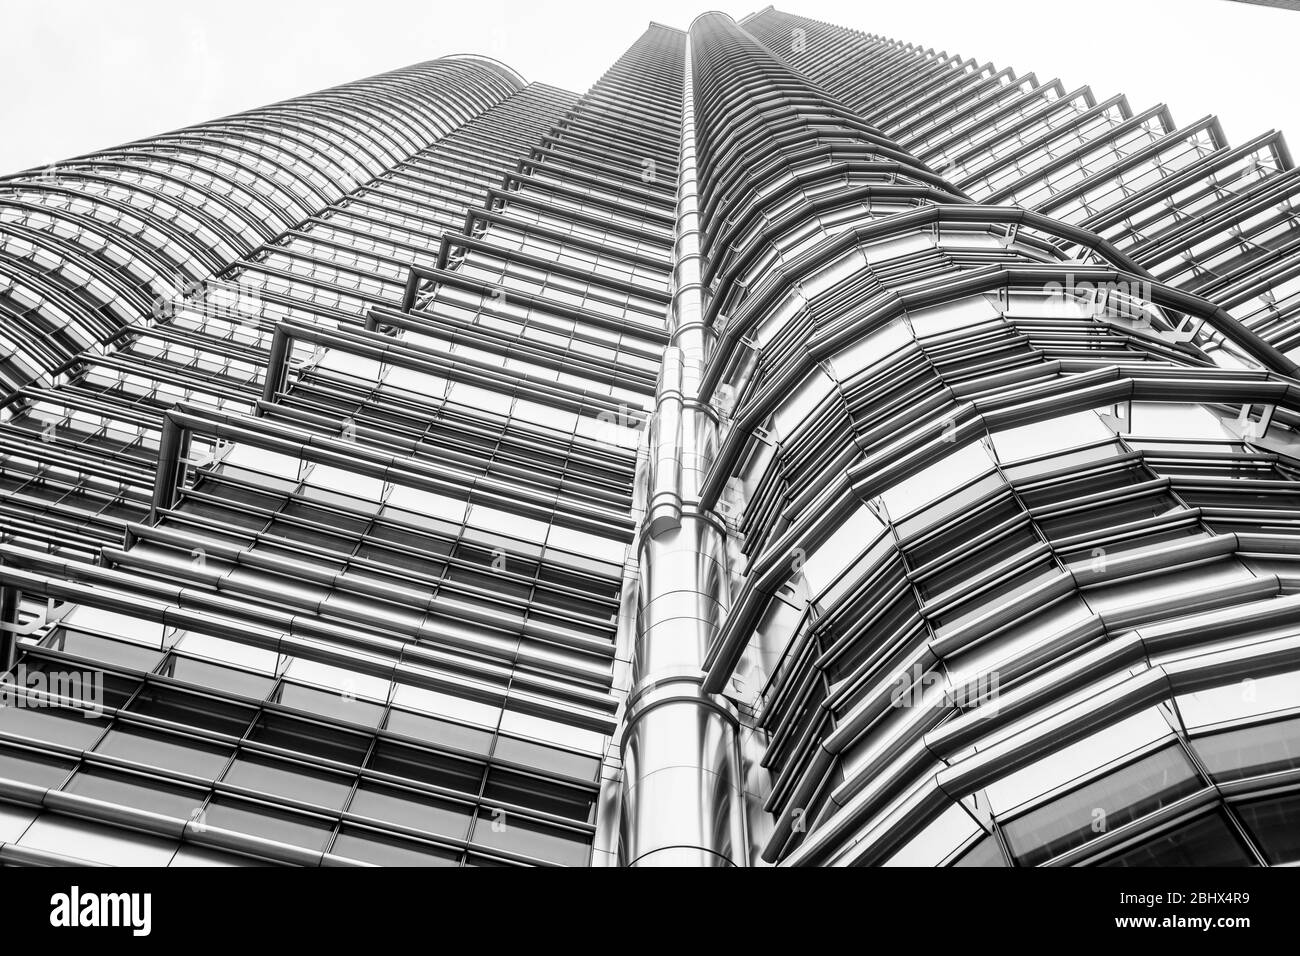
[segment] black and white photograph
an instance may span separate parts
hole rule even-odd
[[[339,909],[360,907],[395,935],[433,920],[514,924],[508,907],[457,917],[457,892],[528,894],[567,927],[558,893],[611,894],[600,923],[618,933],[630,893],[653,933],[702,911],[752,938],[767,907],[799,907],[800,919],[899,921],[920,896],[1011,916],[1063,938],[1228,945],[1293,926],[1300,851],[1300,167],[1300,3],[1292,0],[792,0],[763,8],[581,2],[0,0],[0,907],[7,939],[266,940],[254,914],[290,907],[327,940]],[[811,874],[685,877],[428,874],[426,869],[846,869],[789,898]]]

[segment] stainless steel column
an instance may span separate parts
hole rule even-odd
[[[717,444],[717,420],[712,407],[698,399],[708,334],[703,322],[700,225],[696,176],[694,95],[689,36],[684,57],[684,98],[672,294],[668,320],[670,336],[656,395],[646,516],[640,534],[640,591],[632,680],[621,740],[624,771],[619,862],[629,866],[745,866],[747,849],[736,713],[725,700],[702,690],[704,656],[726,613],[727,589],[725,526],[719,517],[698,507],[699,492]]]

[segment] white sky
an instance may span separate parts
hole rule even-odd
[[[636,6],[607,2],[488,0],[445,2],[401,0],[234,0],[202,4],[157,0],[0,0],[0,174],[32,167],[450,53],[481,53],[507,62],[528,78],[584,92],[652,20],[684,28],[707,4],[664,0]],[[1164,101],[1180,124],[1217,112],[1234,144],[1272,127],[1291,132],[1292,149],[1300,156],[1300,107],[1295,76],[1296,49],[1300,49],[1300,12],[1221,0],[857,0],[787,0],[777,8],[1040,75],[1040,79],[1061,78],[1068,88],[1090,83],[1099,100],[1123,91],[1135,112]],[[718,7],[738,19],[766,4],[752,0],[752,5]]]

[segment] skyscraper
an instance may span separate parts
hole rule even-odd
[[[741,20],[704,13],[685,31],[653,23],[585,96],[530,82],[496,61],[451,56],[0,180],[0,482],[0,671],[0,863],[562,865],[1267,865],[1300,860],[1300,497],[1297,490],[1300,319],[1299,176],[1278,133],[1232,147],[1212,117],[1179,128],[1170,115],[969,60],[768,9]]]

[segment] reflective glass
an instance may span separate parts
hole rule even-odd
[[[1200,788],[1201,782],[1179,746],[1169,746],[1009,822],[1003,827],[1008,844],[1022,865],[1036,865],[1088,841],[1101,832],[1107,832],[1164,806]]]

